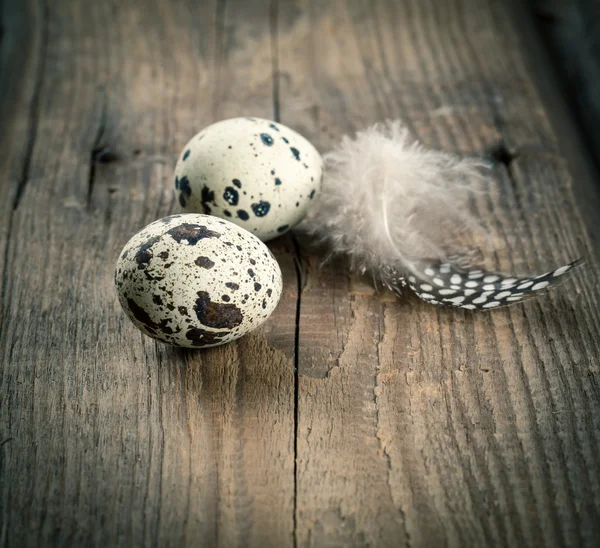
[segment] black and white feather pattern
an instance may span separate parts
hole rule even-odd
[[[407,287],[419,297],[428,303],[440,306],[457,307],[470,310],[485,310],[518,303],[536,296],[562,283],[573,269],[583,263],[579,260],[534,278],[516,278],[476,269],[472,270],[463,270],[450,263],[430,263],[423,266],[423,276],[419,278],[412,274],[405,277],[392,269],[385,269],[380,273],[382,284],[399,295]]]
[[[370,271],[375,279],[399,295],[406,287],[430,304],[476,310],[488,310],[521,302],[563,282],[581,261],[576,261],[536,277],[518,278],[480,270],[469,259],[474,250],[467,243],[468,235],[475,235],[487,242],[486,235],[477,219],[471,214],[468,202],[471,197],[486,191],[489,183],[481,174],[487,165],[482,161],[460,158],[447,153],[427,150],[410,138],[408,131],[397,121],[373,126],[352,138],[345,136],[339,146],[325,156],[325,170],[322,189],[317,208],[309,222],[312,233],[329,246],[332,254],[344,254],[349,257],[353,268],[361,272]]]

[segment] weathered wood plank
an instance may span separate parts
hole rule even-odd
[[[448,545],[593,546],[599,535],[600,487],[597,476],[600,414],[598,384],[598,266],[588,234],[597,230],[583,223],[571,178],[524,59],[522,46],[505,4],[470,0],[447,2],[319,2],[307,0],[281,6],[279,38],[282,122],[301,128],[326,150],[341,134],[385,118],[401,118],[426,145],[460,153],[493,155],[499,160],[493,174],[498,186],[491,198],[476,205],[495,233],[489,265],[508,272],[535,273],[585,253],[591,264],[576,280],[545,299],[485,315],[436,310],[412,299],[397,301],[366,292],[361,284],[352,283],[340,263],[320,268],[308,245],[303,245],[305,285],[300,298],[297,506],[297,537],[300,545]]]
[[[600,28],[600,5],[593,0],[573,0],[569,2],[563,2],[556,0],[530,0],[528,8],[532,10],[536,23],[542,34],[554,60],[554,68],[560,76],[560,87],[565,94],[574,114],[583,129],[592,153],[592,160],[596,162],[596,168],[600,168],[597,158],[600,152],[600,134],[597,127],[600,122],[600,41],[598,37]]]
[[[271,325],[234,345],[202,352],[182,352],[145,339],[129,324],[119,308],[113,288],[113,266],[120,248],[141,226],[173,211],[172,169],[179,150],[195,132],[218,118],[249,112],[268,117],[273,116],[269,12],[268,1],[249,9],[242,2],[149,2],[56,2],[29,6],[23,18],[27,33],[11,26],[6,33],[19,32],[24,59],[21,83],[14,82],[27,107],[34,87],[39,86],[39,105],[35,117],[17,103],[6,140],[15,139],[15,151],[2,165],[2,175],[26,173],[26,178],[1,191],[13,194],[18,184],[24,189],[12,216],[1,330],[0,429],[2,444],[0,490],[1,546],[65,545],[73,546],[262,545],[266,537],[280,546],[291,545],[293,532],[293,445],[294,343],[297,283],[290,241],[275,244],[287,288]],[[28,133],[37,132],[29,160],[22,151]],[[20,3],[9,1],[3,8],[8,13],[20,13]],[[39,57],[45,59],[39,85],[34,78]]]
[[[555,54],[546,47],[527,5],[519,2],[512,2],[511,6],[514,13],[515,30],[522,39],[524,57],[530,74],[539,90],[539,96],[553,128],[560,147],[561,154],[567,162],[570,175],[575,183],[572,188],[578,204],[578,210],[590,236],[597,257],[600,252],[600,236],[598,229],[596,205],[600,199],[600,187],[598,183],[598,166],[593,157],[590,141],[581,130],[581,126],[573,115],[573,101],[565,96],[562,84],[558,81]],[[590,113],[588,122],[593,119],[593,114]]]
[[[38,20],[42,17],[40,8],[36,2],[22,2],[14,6],[0,5],[0,83],[0,118],[2,126],[0,133],[0,171],[5,179],[0,187],[0,280],[3,296],[5,292],[5,274],[8,248],[7,243],[11,228],[12,212],[19,202],[24,181],[28,177],[29,161],[32,145],[35,141],[36,124],[31,121],[35,120],[39,96],[40,78],[43,66],[43,58],[38,55],[45,37]]]

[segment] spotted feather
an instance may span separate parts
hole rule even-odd
[[[566,280],[576,267],[584,263],[581,259],[536,277],[524,278],[511,277],[481,270],[464,270],[451,263],[435,263],[423,265],[420,277],[413,274],[404,277],[392,268],[388,268],[382,277],[383,284],[399,295],[406,286],[424,301],[438,306],[457,307],[472,310],[487,310],[512,305],[536,296],[542,292],[557,286]]]

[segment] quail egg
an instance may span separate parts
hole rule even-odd
[[[126,314],[143,333],[162,342],[183,347],[209,347],[223,344],[243,336],[265,322],[277,305],[282,292],[282,278],[279,266],[269,249],[256,236],[228,221],[202,214],[181,214],[163,218],[148,225],[129,240],[122,251],[116,265],[115,282],[119,300]]]
[[[174,181],[177,197],[183,211],[208,214],[226,219],[248,230],[265,242],[283,234],[302,220],[318,196],[322,177],[323,163],[320,154],[308,140],[285,125],[265,119],[249,117],[241,117],[221,121],[205,128],[190,140],[184,148],[177,162]]]

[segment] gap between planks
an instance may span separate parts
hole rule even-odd
[[[294,358],[293,362],[294,372],[294,389],[293,396],[294,400],[293,419],[293,484],[292,523],[293,527],[292,534],[293,547],[297,548],[298,544],[297,526],[298,522],[297,511],[298,489],[298,471],[297,467],[298,455],[299,409],[299,358],[300,326],[303,284],[304,277],[302,271],[303,258],[300,250],[300,246],[294,234],[290,233],[290,237],[293,245],[295,270],[297,279],[297,295],[294,338]],[[270,0],[269,13],[269,21],[272,73],[273,120],[281,124],[280,111],[280,82],[279,59],[279,0]]]

